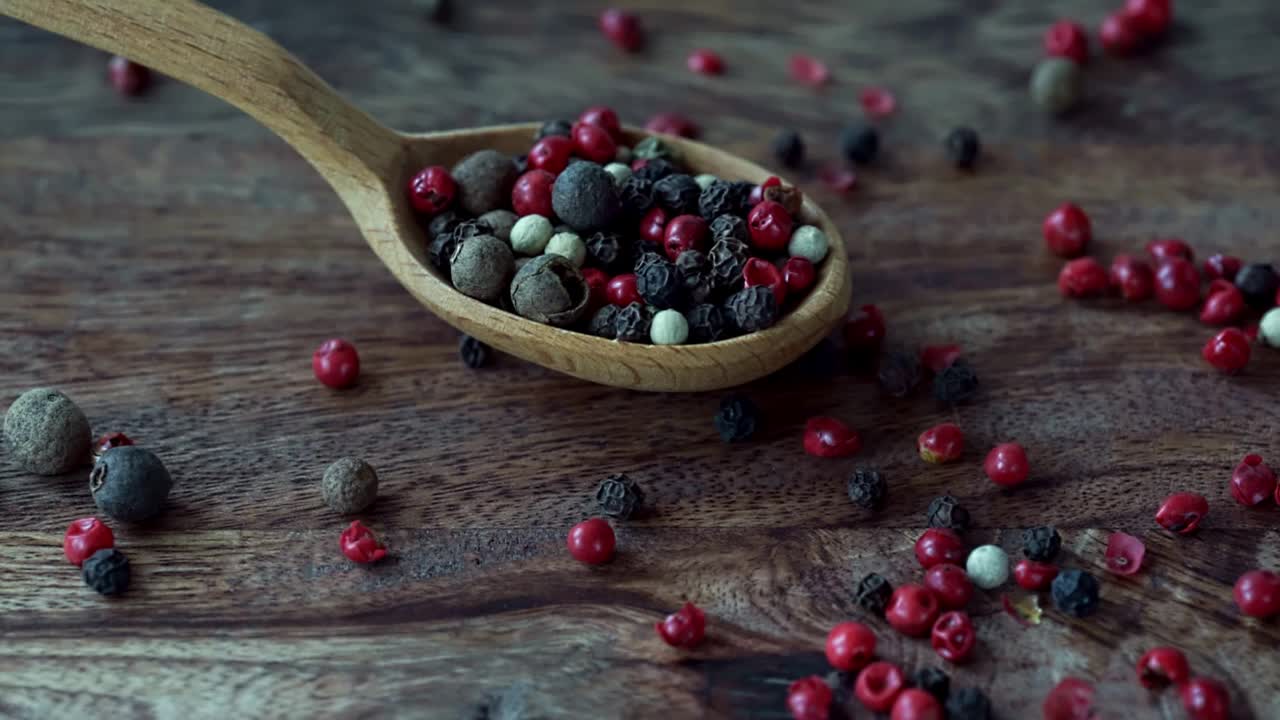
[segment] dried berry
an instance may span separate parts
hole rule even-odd
[[[322,384],[334,389],[346,389],[355,384],[359,376],[360,365],[358,352],[353,344],[339,338],[326,340],[313,354],[313,374]]]
[[[661,638],[670,646],[685,649],[691,649],[701,644],[705,637],[706,620],[704,612],[692,603],[687,603],[678,611],[668,616],[662,621],[655,624],[655,628]]]
[[[606,304],[597,310],[591,319],[588,330],[590,334],[608,339],[617,339],[616,319],[620,311],[618,306],[611,304]]]
[[[971,520],[970,513],[959,502],[954,496],[944,495],[931,500],[927,512],[928,526],[934,528],[943,528],[961,532],[965,531],[969,527]]]
[[[1093,575],[1083,571],[1073,569],[1062,571],[1054,580],[1051,587],[1051,593],[1055,606],[1061,611],[1078,618],[1084,618],[1096,612],[1099,602],[1099,583]]]
[[[598,24],[602,32],[609,38],[612,43],[620,49],[630,53],[638,52],[644,45],[645,35],[639,17],[624,10],[613,8],[608,8],[599,17]]]
[[[857,164],[868,164],[874,161],[878,153],[879,145],[879,138],[877,130],[869,125],[858,123],[846,127],[842,130],[839,141],[841,154],[847,161]]]
[[[634,146],[633,155],[638,160],[650,161],[661,160],[674,170],[677,159],[677,152],[661,138],[651,136],[643,139]],[[660,179],[655,177],[654,180]]]
[[[758,418],[758,410],[755,404],[744,396],[735,394],[725,397],[720,403],[719,410],[714,419],[715,426],[724,442],[740,442],[749,439],[756,430]]]
[[[651,321],[650,336],[651,342],[656,345],[675,345],[684,344],[688,338],[689,332],[688,322],[680,311],[672,309],[664,309],[655,313]]]
[[[362,564],[374,563],[386,557],[387,551],[385,547],[372,532],[358,520],[351,523],[340,535],[339,546],[342,553],[351,561]]]
[[[608,516],[623,520],[628,519],[643,507],[644,499],[644,494],[637,483],[624,474],[614,474],[602,481],[596,490],[595,497],[600,506],[602,513]]]
[[[705,220],[711,221],[723,215],[736,216],[741,210],[749,193],[744,194],[742,186],[737,183],[720,180],[716,180],[701,192],[698,203],[698,211]]]
[[[934,394],[939,402],[950,405],[961,403],[970,400],[977,394],[979,382],[976,374],[970,366],[963,360],[959,360],[936,374],[934,381]]]
[[[571,325],[583,316],[588,308],[589,290],[582,275],[570,261],[558,255],[542,255],[532,259],[517,272],[511,284],[510,294],[513,308],[517,314],[535,321],[563,327]]]
[[[451,259],[462,241],[475,237],[492,234],[492,229],[487,222],[476,219],[461,222],[456,225],[448,232],[437,235],[430,245],[428,251],[429,259],[432,265],[447,279],[451,279]]]
[[[515,258],[510,246],[492,235],[480,235],[462,241],[457,245],[450,258],[450,278],[455,288],[464,295],[490,303],[496,302],[509,286],[514,270]]]
[[[559,136],[567,138],[571,137],[572,127],[572,123],[566,120],[551,120],[544,123],[539,128],[533,140],[537,141],[549,136]]]
[[[722,293],[735,292],[743,288],[743,273],[749,257],[746,245],[730,238],[723,238],[714,242],[708,254],[711,282],[715,291]]]
[[[1249,305],[1258,310],[1268,310],[1276,303],[1277,289],[1280,285],[1280,279],[1271,265],[1263,263],[1245,265],[1235,276],[1235,283]]]
[[[778,315],[778,308],[773,289],[764,285],[757,285],[742,290],[730,297],[725,304],[725,310],[733,326],[743,332],[755,332],[770,327],[776,322]]]
[[[172,479],[159,458],[146,449],[136,446],[122,446],[105,452],[94,467],[90,475],[90,489],[96,504],[101,511],[112,518],[127,522],[140,522],[155,516],[163,509],[172,485]]]
[[[657,181],[654,186],[655,198],[660,205],[670,211],[674,215],[697,215],[699,211],[699,200],[702,194],[702,190],[692,176],[684,174],[671,174]]]
[[[378,491],[378,479],[375,469],[362,459],[354,457],[344,457],[331,464],[324,472],[321,483],[322,496],[326,505],[335,512],[343,514],[359,513],[371,506],[376,499]]]
[[[991,708],[990,701],[982,691],[977,688],[970,687],[960,689],[950,695],[945,704],[948,720],[989,720],[991,716]]]
[[[468,335],[463,335],[459,344],[459,355],[464,365],[471,369],[478,369],[486,366],[492,361],[492,353],[491,348],[479,340]]]
[[[427,226],[427,235],[429,239],[433,240],[442,235],[447,235],[452,232],[457,226],[463,222],[463,218],[455,212],[451,210],[447,210],[433,217]]]
[[[880,473],[873,469],[867,468],[856,468],[847,481],[847,491],[851,500],[862,508],[869,510],[876,510],[883,506],[887,496],[887,485]]]
[[[692,303],[705,303],[711,295],[713,290],[711,279],[711,267],[705,255],[697,250],[686,250],[677,257],[675,263],[675,268],[684,296]]]
[[[703,303],[692,308],[686,316],[689,326],[689,343],[706,343],[718,341],[728,335],[728,326],[723,312],[720,307],[709,303]]]
[[[1033,71],[1030,84],[1030,93],[1035,104],[1050,114],[1062,114],[1074,106],[1081,96],[1083,78],[1079,65],[1070,59],[1058,57],[1050,57],[1040,61]]]
[[[870,573],[861,579],[856,590],[856,600],[858,605],[877,616],[883,616],[894,590],[891,584],[883,577],[875,573]]]
[[[516,170],[509,157],[494,150],[481,150],[464,158],[453,167],[450,173],[457,187],[456,204],[469,215],[478,216],[493,210],[504,208],[510,199],[512,187],[516,179]]]
[[[25,392],[12,403],[4,419],[3,431],[8,453],[23,471],[43,475],[55,475],[68,472],[84,465],[89,460],[92,437],[88,419],[75,403],[63,393],[53,388],[37,388]]]
[[[1061,543],[1061,538],[1058,532],[1052,527],[1042,526],[1024,530],[1022,535],[1023,553],[1029,560],[1047,563],[1052,562],[1060,551]]]
[[[886,393],[894,397],[905,398],[919,385],[921,378],[921,369],[917,354],[899,351],[893,351],[883,355],[878,372],[878,378],[881,389]]]
[[[631,303],[619,311],[615,318],[615,336],[617,340],[628,342],[636,342],[643,343],[649,340],[652,321],[655,313],[654,309],[639,303]]]
[[[946,147],[947,153],[955,167],[962,169],[971,169],[975,164],[980,152],[981,146],[978,134],[973,129],[966,127],[957,127],[946,137]]]
[[[774,157],[786,168],[797,168],[803,164],[805,153],[805,145],[799,133],[793,130],[783,130],[773,139],[771,147]]]
[[[966,573],[975,586],[988,590],[998,587],[1007,581],[1010,573],[1008,554],[998,546],[988,544],[980,546],[971,551],[966,559],[965,566]]]
[[[122,594],[128,589],[131,578],[130,564],[126,556],[117,549],[110,548],[97,551],[82,563],[82,574],[85,584],[100,594],[110,596]]]
[[[789,213],[794,216],[800,213],[803,205],[804,195],[799,189],[793,186],[780,184],[762,188],[761,199],[778,203]]]
[[[620,199],[624,216],[636,221],[645,216],[655,205],[655,198],[654,181],[641,177],[637,174],[633,174],[627,181],[623,183],[619,191]]]
[[[119,55],[111,57],[108,63],[108,79],[113,88],[122,95],[128,97],[140,96],[151,85],[151,73],[149,68]]]
[[[63,547],[66,558],[74,565],[81,566],[85,560],[100,550],[112,548],[114,544],[114,536],[110,528],[96,517],[88,517],[75,520],[69,526],[64,536]]]
[[[682,302],[684,295],[681,282],[674,264],[664,259],[654,256],[637,269],[637,289],[646,304],[656,309],[674,308]]]
[[[618,190],[611,175],[600,166],[589,162],[580,162],[571,165],[557,176],[552,193],[552,203],[555,214],[570,227],[581,233],[588,233],[608,226],[619,214],[621,207]]]
[[[913,672],[909,679],[910,686],[926,691],[940,702],[945,702],[950,692],[950,677],[942,670],[932,667],[922,667]]]
[[[656,187],[658,182],[679,172],[677,167],[669,161],[660,158],[656,159],[637,161],[642,164],[637,168],[633,168],[633,178],[644,180],[654,184],[653,198],[655,205],[659,203]]]
[[[592,234],[585,242],[588,263],[612,274],[623,272],[631,267],[632,261],[630,244],[624,242],[619,234],[606,231],[602,231]]]
[[[729,239],[745,246],[750,240],[750,231],[745,219],[737,215],[726,214],[715,218],[711,223],[709,229],[713,243],[725,239]]]

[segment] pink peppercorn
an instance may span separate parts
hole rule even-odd
[[[687,602],[679,611],[666,617],[664,621],[656,623],[656,629],[660,637],[670,646],[685,649],[691,649],[699,645],[705,639],[705,628],[706,624],[704,612],[693,604]]]
[[[676,113],[660,113],[651,117],[644,127],[648,132],[665,134],[688,138],[696,138],[700,133],[699,127],[689,119]]]
[[[706,75],[719,75],[723,73],[725,68],[724,62],[720,55],[710,50],[700,49],[693,52],[687,59],[687,66],[693,72]]]
[[[1172,21],[1172,8],[1170,0],[1126,0],[1123,12],[1139,35],[1148,40],[1158,39],[1166,33]]]
[[[1082,209],[1072,203],[1064,203],[1047,216],[1042,225],[1042,231],[1047,246],[1052,253],[1065,258],[1074,258],[1084,253],[1091,239],[1091,222]]]
[[[840,193],[846,193],[854,189],[857,184],[857,174],[852,170],[839,165],[828,164],[822,166],[818,172],[819,180],[833,191]]]
[[[340,549],[345,556],[354,562],[362,564],[374,563],[386,557],[387,551],[385,547],[372,532],[357,519],[340,534]]]
[[[762,285],[770,287],[777,303],[780,307],[785,301],[787,292],[787,285],[779,268],[766,260],[752,257],[746,261],[743,271],[744,287],[751,287]]]
[[[1237,328],[1226,328],[1209,340],[1202,349],[1202,356],[1206,362],[1222,372],[1230,374],[1236,373],[1245,368],[1249,361],[1251,354],[1251,344],[1245,333]]]
[[[780,250],[786,247],[791,237],[794,223],[792,217],[780,203],[766,200],[755,206],[748,216],[748,226],[752,243],[755,247],[765,250]]]
[[[816,277],[816,271],[811,261],[802,257],[791,257],[784,264],[782,268],[783,278],[789,292],[802,292],[812,286]]]
[[[1194,261],[1194,252],[1186,242],[1177,238],[1169,238],[1165,239],[1156,239],[1148,242],[1145,249],[1157,264],[1174,257],[1180,257],[1190,261]]]
[[[1239,258],[1218,254],[1214,254],[1204,261],[1204,274],[1211,280],[1222,278],[1233,281],[1242,266],[1242,262]]]
[[[627,52],[633,53],[638,52],[644,45],[644,34],[638,17],[632,14],[619,9],[609,8],[602,13],[599,20],[599,25],[604,34],[618,47]]]
[[[830,707],[832,703],[833,694],[830,688],[822,678],[815,675],[795,681],[788,686],[786,705],[794,720],[829,720]]]
[[[1058,279],[1058,286],[1061,293],[1064,297],[1072,297],[1079,298],[1099,296],[1105,292],[1109,284],[1108,273],[1097,261],[1090,257],[1086,257],[1069,261],[1063,266]]]
[[[984,462],[984,470],[989,479],[994,483],[1003,487],[1011,487],[1019,485],[1026,481],[1029,475],[1029,463],[1024,449],[1019,443],[1004,443],[994,447],[987,456]]]
[[[552,135],[540,139],[530,150],[527,160],[529,169],[543,170],[556,176],[565,169],[573,152],[574,142],[569,138],[557,135]]]
[[[567,539],[567,546],[572,558],[589,565],[598,565],[606,563],[612,559],[615,553],[616,541],[614,531],[606,520],[599,518],[592,518],[579,523],[570,530]]]
[[[1270,500],[1277,490],[1277,477],[1274,471],[1265,463],[1260,455],[1249,454],[1237,465],[1232,474],[1230,482],[1230,492],[1236,501],[1246,507],[1253,507]]]
[[[414,175],[410,182],[408,191],[411,204],[417,212],[432,215],[436,214],[448,208],[456,196],[456,185],[447,168],[440,166],[430,166]]]
[[[846,457],[858,453],[862,446],[859,434],[837,419],[830,417],[814,417],[807,421],[803,439],[803,446],[806,453],[812,456],[826,458]]]
[[[1252,570],[1241,575],[1233,589],[1233,599],[1242,613],[1251,617],[1266,618],[1280,613],[1280,575],[1266,570]]]
[[[1195,306],[1200,301],[1200,280],[1198,272],[1193,263],[1182,257],[1168,257],[1160,264],[1155,277],[1155,293],[1158,300],[1168,308],[1177,311],[1187,310]]]
[[[623,137],[621,125],[618,115],[612,108],[605,106],[592,106],[583,111],[578,119],[578,123],[598,126],[607,131],[616,142],[621,141]]]
[[[98,551],[114,547],[114,536],[109,527],[96,517],[86,517],[72,522],[65,533],[63,545],[65,557],[74,565],[79,566],[88,558]]]
[[[582,158],[601,164],[606,164],[613,161],[617,152],[617,144],[608,130],[599,126],[580,122],[572,126],[571,137],[575,154]]]
[[[325,342],[313,353],[313,372],[316,378],[326,386],[336,389],[344,389],[354,385],[358,377],[360,368],[359,356],[354,346],[345,340],[335,338]]]
[[[859,355],[871,355],[878,353],[887,333],[886,324],[882,313],[876,305],[862,305],[857,314],[843,327],[843,337],[850,352]]]
[[[825,63],[811,56],[800,54],[796,54],[791,57],[788,63],[788,69],[792,79],[798,82],[815,87],[823,85],[830,79],[830,73]]]
[[[579,270],[588,288],[588,308],[591,313],[608,303],[607,288],[610,278],[602,269],[586,267]]]
[[[1085,64],[1088,59],[1088,42],[1086,30],[1079,24],[1065,19],[1053,24],[1046,32],[1044,38],[1044,48],[1047,55],[1053,57],[1066,57],[1081,65]]]
[[[865,113],[874,118],[888,117],[896,110],[896,97],[886,89],[881,87],[873,87],[862,90],[858,98]]]
[[[555,175],[545,170],[537,169],[532,169],[520,176],[512,187],[512,203],[514,212],[519,216],[538,215],[549,218],[555,217],[552,205],[552,191],[555,181]]]
[[[1180,534],[1189,534],[1198,529],[1200,523],[1207,514],[1209,510],[1208,502],[1203,496],[1188,492],[1179,492],[1168,496],[1158,509],[1155,518],[1157,524],[1170,531]]]
[[[1150,298],[1154,290],[1154,274],[1149,265],[1145,262],[1128,255],[1118,255],[1113,261],[1110,269],[1109,278],[1112,288],[1116,289],[1126,301],[1137,302]]]
[[[146,67],[121,56],[113,56],[108,62],[108,80],[119,94],[129,97],[139,96],[149,87],[151,80],[150,70]]]
[[[619,275],[609,280],[606,286],[606,296],[609,303],[619,307],[625,307],[633,303],[644,303],[637,289],[637,278],[635,274],[628,273]]]
[[[643,241],[656,245],[665,245],[665,229],[669,219],[667,211],[660,207],[654,207],[642,218],[639,228],[639,235]]]
[[[1246,309],[1246,303],[1242,293],[1233,285],[1219,278],[1214,284],[1222,283],[1226,285],[1215,290],[1212,284],[1210,288],[1210,293],[1200,313],[1200,321],[1205,324],[1216,326],[1226,325],[1235,321]]]
[[[671,219],[665,226],[662,240],[665,253],[671,261],[677,260],[680,254],[688,250],[704,251],[709,233],[709,226],[705,219],[696,215],[682,215]]]
[[[1102,47],[1110,54],[1118,56],[1126,56],[1132,54],[1138,49],[1141,42],[1141,36],[1131,19],[1120,10],[1108,16],[1103,22],[1099,30],[1099,36]]]

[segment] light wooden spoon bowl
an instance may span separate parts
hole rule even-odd
[[[530,321],[457,293],[427,262],[426,239],[407,201],[404,190],[411,173],[430,163],[449,166],[473,151],[490,148],[514,155],[528,150],[537,126],[532,124],[469,129],[423,134],[402,134],[384,127],[346,100],[284,49],[260,33],[194,0],[0,0],[0,13],[136,61],[238,106],[288,142],[327,179],[349,210],[370,246],[395,276],[422,304],[450,324],[500,350],[542,366],[601,384],[651,391],[705,391],[740,385],[781,369],[817,344],[847,312],[851,290],[844,243],[828,217],[807,199],[801,217],[826,231],[833,249],[822,265],[814,288],[771,329],[723,341],[701,345],[659,346],[615,342]],[[760,183],[771,174],[753,163],[705,145],[680,138],[663,137],[680,151],[691,171]],[[628,129],[628,140],[637,141],[644,133]]]

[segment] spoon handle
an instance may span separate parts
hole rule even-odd
[[[335,90],[275,42],[259,32],[194,0],[0,0],[0,12],[35,26],[109,52],[122,55],[159,72],[192,85],[243,110],[284,139],[324,175],[346,201],[353,198],[349,190],[372,189],[378,178],[393,175],[404,149],[398,135],[343,99]]]

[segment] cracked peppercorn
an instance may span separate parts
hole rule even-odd
[[[632,262],[631,247],[617,232],[600,231],[593,234],[587,239],[585,243],[587,258],[591,264],[613,274],[623,272],[631,266]]]
[[[913,672],[909,679],[909,684],[931,694],[940,702],[945,702],[950,692],[950,677],[943,671],[934,667],[922,667]]]
[[[724,442],[740,442],[749,439],[754,433],[757,427],[758,419],[758,410],[755,404],[745,396],[734,394],[721,399],[719,410],[714,419],[714,425]]]
[[[977,394],[979,383],[977,375],[971,367],[963,360],[958,360],[935,375],[934,383],[934,394],[938,401],[945,404],[952,405],[968,401]]]
[[[991,716],[991,705],[989,700],[979,688],[968,687],[959,689],[950,695],[945,704],[948,720],[989,720]]]
[[[746,201],[746,196],[750,192],[744,192],[744,188],[737,183],[721,180],[716,180],[701,192],[698,201],[698,213],[709,222],[724,215],[736,216]]]
[[[959,502],[955,497],[948,494],[936,498],[930,502],[927,512],[928,526],[934,528],[943,528],[961,532],[965,531],[969,527],[971,520],[970,513]]]
[[[778,309],[774,292],[768,285],[758,285],[743,289],[729,298],[725,304],[725,309],[733,325],[743,332],[754,332],[768,328],[777,321]]]
[[[860,164],[868,164],[874,161],[878,153],[879,147],[879,138],[877,130],[869,125],[858,123],[847,126],[842,130],[839,142],[841,154],[851,163]]]
[[[1078,618],[1082,618],[1092,615],[1098,609],[1100,587],[1097,579],[1091,574],[1080,570],[1072,569],[1063,571],[1052,581],[1051,594],[1055,605],[1060,611]]]
[[[639,303],[632,303],[618,311],[616,316],[614,330],[616,339],[625,342],[644,343],[649,341],[652,321],[655,313],[654,309]]]
[[[1023,553],[1029,560],[1046,563],[1052,562],[1059,552],[1061,545],[1061,537],[1054,527],[1041,526],[1024,530],[1022,534]]]
[[[802,137],[794,130],[787,129],[779,132],[774,138],[771,144],[772,153],[779,163],[788,168],[797,168],[803,164],[805,155],[805,147]]]
[[[882,616],[893,594],[893,587],[885,578],[876,573],[869,573],[859,581],[855,594],[858,605],[877,616]]]
[[[728,335],[728,327],[723,312],[720,307],[709,303],[704,303],[694,307],[687,313],[686,318],[689,324],[689,343],[705,343],[718,341]]]
[[[611,475],[600,483],[595,494],[595,498],[600,507],[603,514],[619,519],[626,520],[642,509],[644,501],[644,495],[639,485],[625,474],[620,473]]]
[[[716,239],[707,255],[710,263],[710,278],[715,291],[728,292],[740,290],[743,286],[743,274],[748,258],[747,246],[733,237],[724,236]]]
[[[617,305],[607,304],[597,310],[589,322],[589,334],[608,339],[617,339],[616,320],[620,311]]]
[[[879,472],[870,468],[856,468],[847,481],[847,491],[851,500],[862,508],[869,510],[874,510],[882,507],[887,496],[887,484]]]
[[[739,215],[731,214],[717,216],[711,223],[709,229],[713,242],[725,239],[734,241],[745,246],[750,240],[750,231],[745,219]]]
[[[463,335],[459,344],[459,354],[462,361],[465,366],[472,369],[479,369],[489,364],[492,358],[491,349],[487,345],[475,338],[468,335]]]
[[[657,309],[671,308],[680,304],[683,297],[683,288],[674,263],[654,255],[647,259],[642,268],[637,266],[637,290],[647,305]]]
[[[976,162],[980,152],[981,146],[977,132],[967,127],[957,127],[948,134],[945,144],[947,153],[955,167],[966,170],[972,169]]]
[[[82,575],[84,583],[100,594],[110,596],[122,594],[128,589],[131,578],[130,564],[126,556],[116,548],[105,548],[97,551],[82,562]]]
[[[659,204],[672,212],[674,216],[685,215],[698,215],[700,199],[703,191],[692,176],[684,174],[671,174],[657,181],[654,186],[655,197]]]
[[[882,357],[877,375],[880,386],[885,393],[898,398],[904,398],[910,395],[920,382],[921,378],[921,368],[917,354],[900,351],[892,351],[887,353]]]

